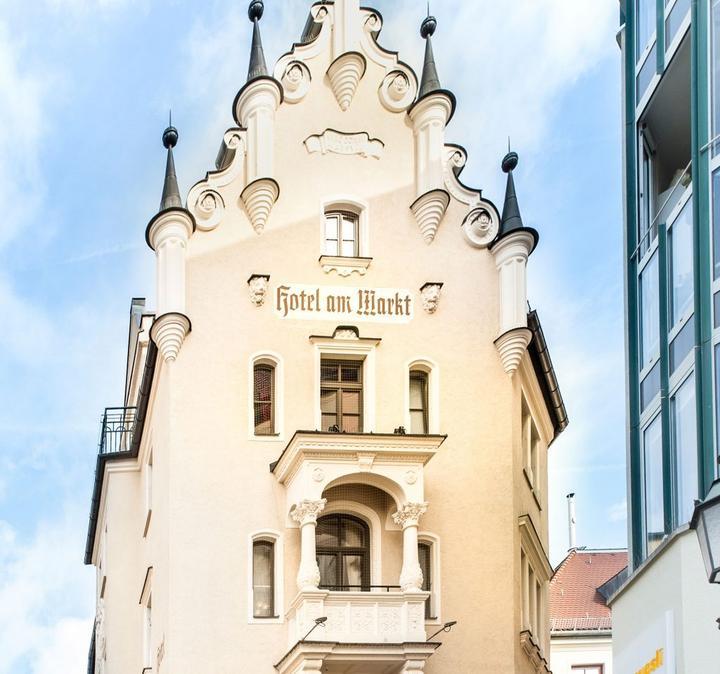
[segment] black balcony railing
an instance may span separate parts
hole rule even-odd
[[[99,450],[100,455],[120,453],[130,451],[136,420],[136,407],[117,407],[115,408],[106,408],[103,415],[100,433]]]
[[[369,592],[374,591],[389,592],[402,589],[399,585],[325,585],[321,584],[319,588],[324,590],[333,591],[356,591]]]

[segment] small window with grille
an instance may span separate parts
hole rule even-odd
[[[359,257],[360,253],[359,246],[359,218],[357,214],[347,211],[327,211],[325,214],[324,255],[344,257]]]
[[[275,594],[274,579],[275,574],[274,561],[274,541],[260,539],[253,542],[253,618],[275,618],[274,598]]]
[[[361,433],[363,429],[363,361],[350,361],[321,359],[320,385],[322,431],[328,431],[352,433]]]
[[[273,435],[275,431],[275,368],[269,364],[261,363],[254,366],[253,402],[254,406],[254,435]]]
[[[419,370],[411,370],[409,377],[409,394],[410,432],[414,434],[428,434],[428,376],[427,372]]]

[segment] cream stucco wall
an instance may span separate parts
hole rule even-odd
[[[316,429],[315,352],[310,335],[332,335],[339,321],[280,319],[272,310],[273,291],[279,283],[409,289],[415,297],[415,316],[408,324],[358,323],[360,336],[376,338],[372,431],[390,433],[405,422],[407,363],[419,359],[435,362],[439,396],[438,431],[448,438],[424,469],[424,494],[429,506],[419,528],[437,537],[440,547],[441,619],[459,621],[426,665],[425,672],[520,674],[535,672],[519,642],[521,604],[519,516],[528,515],[547,550],[547,448],[553,429],[527,353],[513,379],[506,374],[494,344],[499,332],[499,281],[492,251],[469,245],[460,228],[470,207],[453,197],[433,243],[425,244],[409,206],[416,200],[416,150],[412,125],[406,112],[391,113],[381,105],[377,91],[387,67],[370,59],[349,110],[341,111],[325,76],[331,57],[330,42],[307,62],[313,82],[302,103],[280,105],[274,122],[273,176],[281,190],[262,235],[255,234],[239,198],[245,184],[243,165],[226,185],[214,185],[226,205],[220,224],[211,231],[196,231],[189,240],[186,267],[186,311],[193,325],[175,362],[159,357],[140,455],[127,472],[116,472],[117,463],[108,463],[99,528],[108,522],[106,618],[107,674],[139,672],[142,665],[142,590],[148,567],[152,567],[153,626],[152,637],[153,671],[177,673],[201,671],[269,673],[287,650],[287,606],[297,592],[295,578],[300,560],[300,531],[288,517],[285,488],[269,470],[295,431]],[[360,253],[373,258],[366,275],[345,278],[321,268],[322,204],[339,197],[367,204],[367,248]],[[248,548],[254,532],[278,531],[283,545],[283,604],[279,621],[249,621]],[[282,360],[283,432],[278,438],[253,438],[249,422],[251,361],[255,354],[273,354]],[[381,584],[397,585],[402,563],[402,533],[389,516],[398,507],[388,495],[384,502],[359,479],[356,485],[326,491],[330,507],[336,499],[366,502],[381,522]],[[302,141],[327,129],[367,133],[385,143],[381,158],[308,152]],[[523,393],[536,419],[542,439],[539,485],[534,496],[524,476],[520,418]],[[251,304],[246,281],[251,274],[270,274],[270,292],[263,307]],[[419,288],[430,280],[444,283],[438,309],[433,315],[423,311]],[[153,457],[152,515],[146,537],[145,481],[150,450]],[[539,637],[548,657],[547,624]]]
[[[551,640],[551,667],[554,674],[578,674],[572,671],[572,667],[596,665],[602,666],[602,674],[613,674],[612,657],[612,636],[580,636],[566,637],[552,635]]]

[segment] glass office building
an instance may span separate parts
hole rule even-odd
[[[630,560],[629,579],[610,601],[613,606],[615,671],[633,672],[662,663],[677,674],[711,671],[709,645],[715,643],[718,588],[708,585],[695,533],[688,527],[696,499],[703,499],[716,475],[718,451],[718,402],[720,398],[720,110],[720,0],[621,0],[619,42],[622,48],[624,145],[624,199],[628,453],[628,513]]]

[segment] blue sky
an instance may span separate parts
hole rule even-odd
[[[0,0],[0,199],[5,217],[0,224],[0,427],[0,674],[39,674],[82,671],[92,625],[94,573],[82,561],[101,409],[121,402],[128,305],[132,296],[154,297],[153,255],[144,245],[144,227],[159,203],[164,158],[160,139],[170,105],[182,137],[175,157],[184,191],[212,166],[223,131],[232,124],[231,103],[246,74],[250,28],[239,0],[39,0],[30,4]],[[440,22],[434,45],[442,83],[457,94],[459,105],[447,137],[466,146],[470,157],[463,179],[500,204],[504,180],[498,166],[510,136],[521,158],[516,181],[523,218],[541,232],[541,243],[530,264],[529,297],[540,313],[572,424],[550,451],[551,559],[558,563],[567,545],[565,493],[578,493],[578,543],[595,547],[625,545],[624,401],[621,233],[620,56],[614,37],[617,26],[617,0],[518,0],[514,2],[433,0],[432,9]],[[380,41],[420,70],[423,45],[417,33],[425,2],[377,0],[386,22]],[[309,5],[305,0],[267,0],[263,31],[268,59],[273,61],[299,37]]]

